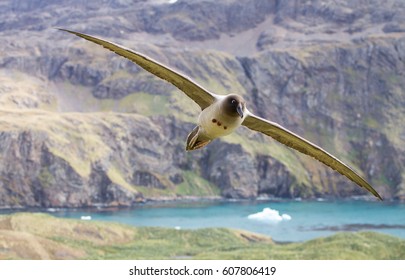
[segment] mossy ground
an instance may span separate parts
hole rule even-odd
[[[316,239],[301,243],[277,244],[268,237],[240,230],[219,228],[192,230],[181,230],[152,227],[141,227],[137,228],[113,223],[73,220],[57,218],[44,214],[21,213],[0,216],[0,259],[299,259],[405,259],[405,240],[387,235],[371,232],[347,233],[339,233],[329,237]]]

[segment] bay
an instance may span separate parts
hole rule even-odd
[[[358,201],[269,201],[195,202],[160,203],[146,204],[135,208],[114,210],[75,209],[63,210],[49,209],[50,213],[57,217],[77,219],[116,222],[139,227],[145,226],[175,228],[179,230],[215,227],[222,227],[245,230],[267,235],[279,242],[298,242],[325,236],[344,231],[375,231],[405,238],[405,204],[393,203]]]

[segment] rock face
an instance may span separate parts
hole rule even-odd
[[[405,200],[405,130],[403,125],[405,118],[404,68],[405,50],[404,20],[405,5],[399,0],[382,4],[377,1],[267,1],[262,0],[234,1],[178,1],[173,4],[163,1],[100,1],[97,5],[76,0],[62,1],[3,1],[0,5],[0,116],[0,208],[46,207],[128,206],[150,199],[175,199],[191,196],[237,198],[278,197],[286,198],[347,197],[367,194],[344,177],[314,160],[293,151],[260,134],[242,128],[232,135],[213,142],[204,149],[189,153],[184,151],[185,139],[194,126],[199,107],[172,86],[147,73],[132,63],[94,45],[57,30],[54,26],[74,29],[103,37],[138,50],[181,71],[208,89],[221,94],[236,92],[242,94],[249,104],[249,110],[277,122],[323,147],[355,168],[387,199]]]

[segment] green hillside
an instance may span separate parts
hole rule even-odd
[[[320,238],[301,243],[277,244],[269,237],[240,230],[219,228],[192,230],[184,230],[150,227],[141,227],[137,228],[113,223],[74,220],[57,218],[44,214],[33,214],[22,213],[0,216],[0,259],[294,259],[298,260],[327,259],[376,259],[380,260],[405,259],[405,240],[387,235],[369,232],[351,233],[341,233],[325,238]]]

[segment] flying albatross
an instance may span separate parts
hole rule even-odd
[[[187,77],[164,65],[140,53],[114,43],[105,40],[81,33],[64,29],[60,29],[100,45],[109,50],[132,61],[147,71],[172,84],[182,91],[201,107],[201,112],[198,118],[198,125],[192,130],[187,139],[186,150],[195,150],[203,147],[216,138],[230,134],[238,127],[242,125],[271,137],[283,144],[296,150],[312,157],[337,171],[349,179],[370,192],[377,198],[382,199],[376,190],[350,167],[332,155],[321,148],[278,124],[262,118],[253,114],[247,109],[245,100],[238,94],[219,95],[215,94],[205,89]]]

